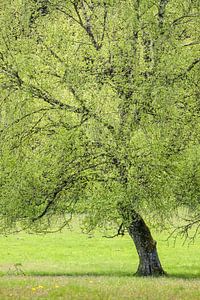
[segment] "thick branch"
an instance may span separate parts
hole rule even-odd
[[[165,10],[167,5],[169,1],[170,0],[160,0],[158,12],[158,20],[160,29],[164,28],[163,27],[164,21]]]

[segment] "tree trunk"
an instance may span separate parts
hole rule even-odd
[[[148,227],[145,223],[141,216],[137,213],[132,211],[130,226],[129,224],[127,227],[129,234],[133,240],[137,250],[137,252],[139,256],[139,264],[138,269],[136,273],[136,275],[141,276],[160,276],[165,274],[165,273],[160,262],[157,251],[156,242],[154,240]]]

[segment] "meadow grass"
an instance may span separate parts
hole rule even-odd
[[[166,235],[153,233],[158,242],[158,248],[160,257],[164,268],[169,275],[165,278],[138,278],[133,276],[136,270],[138,261],[137,255],[132,241],[128,236],[120,237],[113,239],[102,238],[100,234],[92,236],[83,235],[77,229],[73,231],[66,230],[60,233],[45,235],[30,235],[22,233],[6,237],[0,237],[0,299],[101,299],[171,299],[200,299],[200,260],[199,241],[188,247],[188,244],[182,245],[182,240],[177,240],[176,244],[166,242]]]

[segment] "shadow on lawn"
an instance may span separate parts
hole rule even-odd
[[[31,272],[24,275],[26,276],[40,276],[59,277],[91,277],[89,276],[96,277],[124,277],[141,278],[131,272],[115,271],[117,272],[60,272],[55,272],[57,273],[51,272]],[[178,279],[183,279],[188,280],[199,279],[200,281],[200,270],[198,270],[198,273],[193,274],[183,273],[179,273],[173,274],[167,273],[167,275],[160,277],[153,277],[155,278],[159,278]],[[148,277],[144,277],[142,278],[146,278]]]
[[[167,278],[178,279],[184,279],[188,280],[199,279],[200,281],[200,270],[199,273],[191,274],[193,273],[189,274],[185,273],[184,275],[184,273],[170,274],[167,275]]]
[[[87,277],[91,276],[96,277],[104,277],[102,276],[109,277],[134,277],[134,273],[128,272],[119,271],[113,272],[97,272],[93,271],[95,272],[55,272],[57,273],[51,272],[32,272],[27,274],[27,275],[34,276],[50,276],[55,277],[59,276],[72,277]]]

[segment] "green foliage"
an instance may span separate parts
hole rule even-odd
[[[96,226],[120,225],[121,220],[119,204],[122,200],[128,207],[149,216],[149,221],[162,224],[165,219],[169,220],[172,213],[182,200],[177,202],[177,189],[181,189],[179,171],[183,154],[199,141],[199,127],[198,79],[199,71],[199,8],[197,2],[183,1],[110,1],[24,1],[16,1],[9,5],[6,0],[2,2],[1,24],[4,24],[0,39],[0,81],[2,92],[0,131],[1,135],[2,155],[0,175],[1,189],[0,205],[2,226],[4,230],[17,225],[42,231],[55,224],[55,216],[63,220],[62,226],[67,225],[71,215],[80,214],[86,217],[85,224],[89,231]],[[177,160],[180,164],[177,168]]]
[[[179,200],[186,204],[193,210],[199,210],[199,200],[200,192],[199,188],[200,178],[200,171],[199,167],[200,163],[200,155],[199,146],[195,146],[191,147],[182,155],[180,164],[178,166],[179,169],[181,182],[179,182],[181,189],[177,192],[179,192]]]

